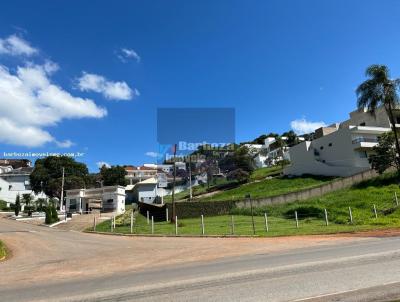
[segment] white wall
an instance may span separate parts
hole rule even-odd
[[[10,203],[15,203],[16,198],[18,194],[22,197],[23,194],[31,194],[34,200],[38,198],[46,198],[46,195],[41,193],[37,195],[30,189],[29,175],[14,175],[10,177],[4,178],[0,176],[0,199]]]
[[[348,176],[371,169],[368,158],[364,157],[360,150],[355,150],[355,146],[352,141],[358,136],[376,138],[376,135],[368,134],[355,134],[349,129],[342,129],[310,142],[309,141],[298,144],[290,149],[291,165],[284,169],[284,174],[289,175],[297,175],[308,174],[332,176]]]

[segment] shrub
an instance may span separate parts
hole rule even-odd
[[[45,215],[46,213],[45,219],[45,223],[48,224],[52,224],[58,221],[59,221],[56,209],[53,205],[51,205],[45,208]]]
[[[15,216],[18,216],[21,208],[20,199],[20,195],[18,194],[16,198],[15,206],[14,208]]]
[[[295,215],[295,211],[297,211],[298,219],[315,218],[324,218],[324,209],[314,206],[308,206],[300,205],[298,206],[288,210],[283,215],[287,218],[293,218]]]

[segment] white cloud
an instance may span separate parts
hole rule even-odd
[[[123,63],[127,62],[127,60],[132,59],[136,60],[138,62],[142,61],[141,60],[141,58],[135,50],[126,48],[122,48],[117,52],[117,56]]]
[[[92,100],[78,97],[72,95],[61,87],[53,83],[51,79],[51,74],[55,72],[58,68],[56,64],[51,62],[47,62],[42,65],[28,64],[24,66],[18,66],[16,72],[11,72],[5,65],[0,65],[0,143],[10,144],[31,147],[41,146],[47,143],[52,142],[62,147],[67,147],[73,143],[69,141],[59,142],[44,128],[56,125],[64,119],[89,118],[103,118],[107,113],[106,109],[97,106]]]
[[[69,148],[75,144],[70,140],[66,140],[64,141],[55,141],[56,145],[61,148]]]
[[[37,53],[39,51],[38,50],[30,45],[27,41],[20,37],[16,35],[10,35],[10,36],[4,39],[0,38],[0,54],[4,54],[16,56],[23,55],[27,56],[31,56]]]
[[[159,153],[151,151],[149,151],[145,153],[145,155],[151,157],[155,158],[159,157]]]
[[[106,78],[100,75],[83,72],[82,76],[77,79],[77,84],[78,88],[82,91],[93,91],[102,94],[105,98],[115,100],[129,100],[140,94],[136,89],[131,89],[126,82],[115,82],[107,80]]]
[[[298,119],[291,121],[290,126],[291,124],[291,127],[294,131],[295,132],[300,135],[303,134],[310,133],[321,127],[325,127],[326,125],[323,121],[315,122],[308,121],[304,118],[300,118],[302,119]]]
[[[96,164],[98,168],[102,168],[103,166],[107,166],[105,167],[110,168],[111,166],[109,163],[102,161],[98,162]]]

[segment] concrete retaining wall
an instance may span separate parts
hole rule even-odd
[[[318,197],[330,192],[350,187],[351,186],[362,181],[375,177],[379,174],[372,170],[369,170],[364,172],[348,177],[332,181],[332,182],[314,188],[306,189],[299,191],[271,197],[256,199],[252,199],[253,207],[259,207],[268,205],[279,204],[287,203],[296,201],[305,200],[314,197]],[[241,208],[250,208],[250,201],[248,200],[235,201],[236,207]]]

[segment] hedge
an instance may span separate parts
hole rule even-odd
[[[179,202],[175,203],[176,211],[176,216],[181,219],[186,218],[193,218],[201,216],[199,215],[212,216],[225,215],[230,213],[232,209],[236,207],[236,201],[194,201],[190,202],[188,201],[186,202]],[[172,204],[168,202],[167,206],[168,206],[169,215],[172,215]]]

